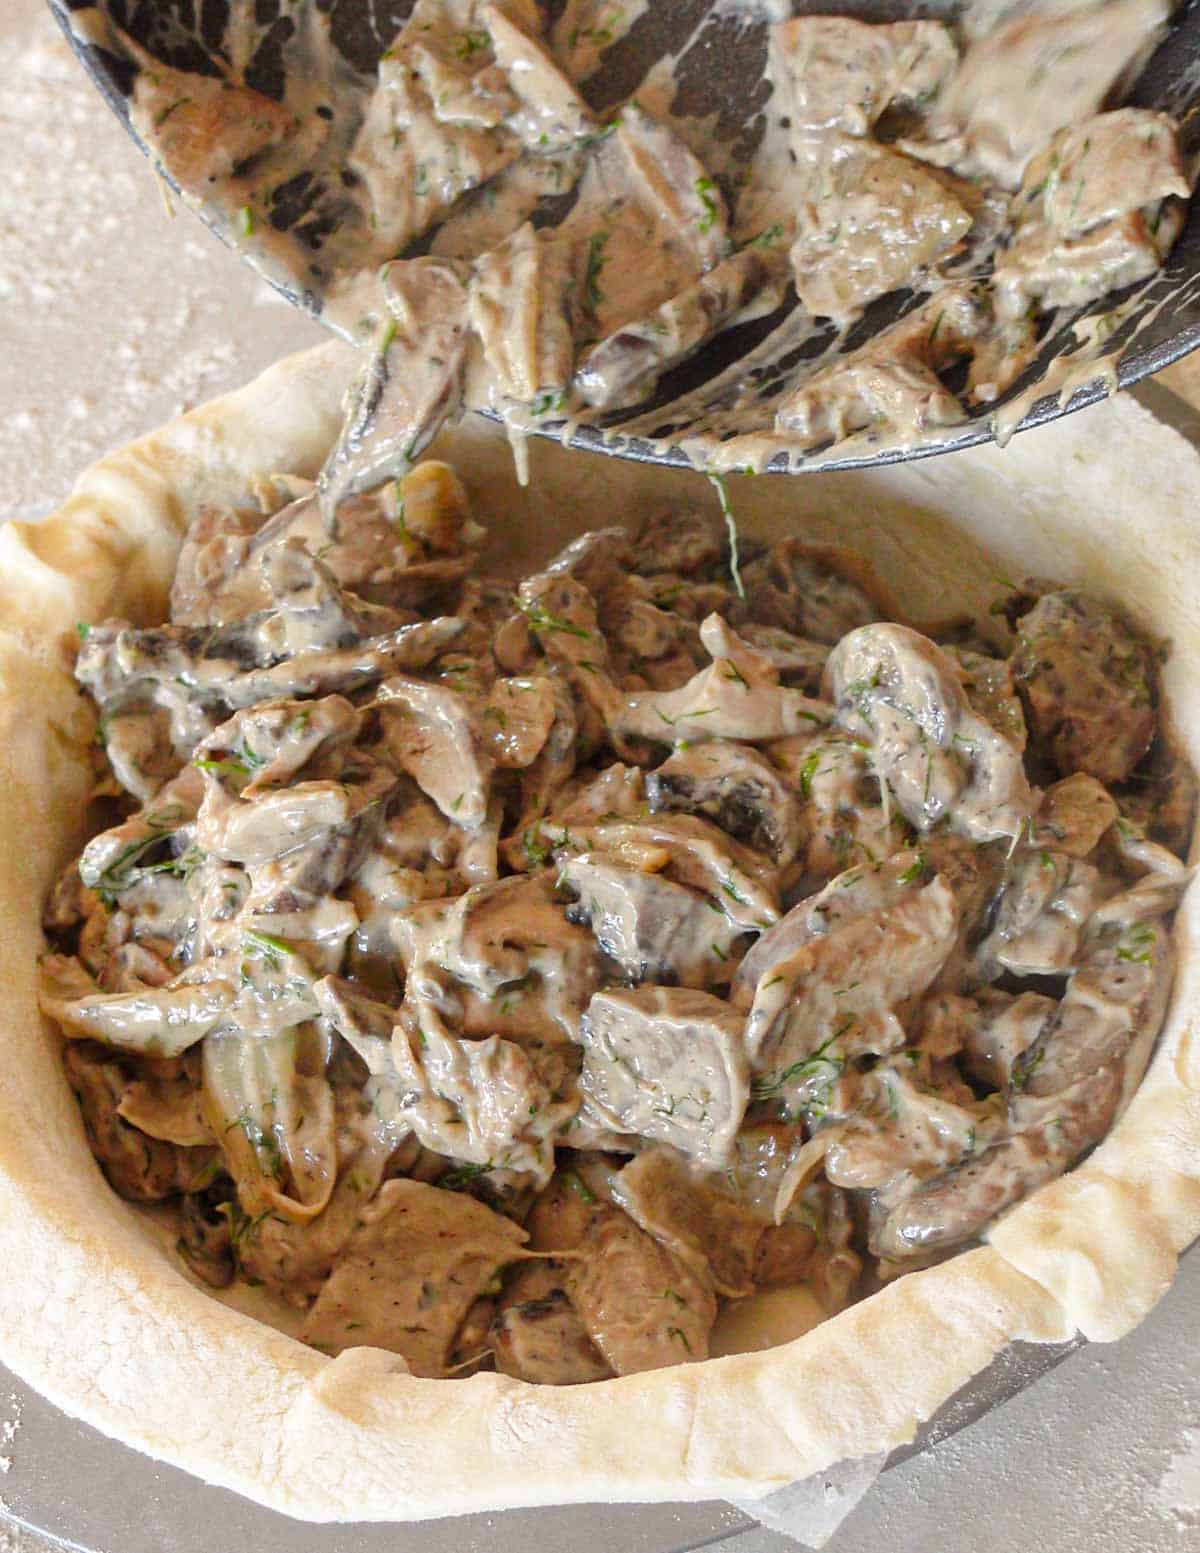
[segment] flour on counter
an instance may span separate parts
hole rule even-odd
[[[8,1450],[15,1438],[21,1422],[22,1412],[22,1403],[18,1393],[12,1392],[9,1397],[6,1417],[0,1418],[0,1447],[4,1447],[4,1453],[0,1455],[0,1473],[8,1474],[13,1465],[13,1459]],[[3,1545],[0,1543],[0,1553],[4,1553]]]
[[[4,369],[0,376],[0,519],[38,517],[61,501],[82,469],[105,451],[222,391],[235,387],[282,355],[325,337],[321,330],[283,303],[184,210],[170,220],[150,168],[121,128],[50,22],[41,14],[5,39],[8,74],[0,112],[0,155],[7,180],[0,215],[0,310],[4,317]]]
[[[1189,1428],[1180,1436],[1179,1447],[1173,1456],[1159,1483],[1155,1500],[1157,1507],[1166,1519],[1173,1522],[1176,1530],[1182,1534],[1200,1532],[1200,1428]]]

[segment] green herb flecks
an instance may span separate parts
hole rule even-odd
[[[142,865],[141,860],[145,854],[177,830],[185,818],[182,808],[169,808],[159,813],[148,813],[143,816],[146,833],[126,845],[104,868],[97,872],[80,863],[80,876],[84,884],[95,891],[106,905],[113,906],[120,894],[134,885],[151,870],[151,865]],[[175,866],[182,869],[182,859],[169,859],[170,870],[153,865],[157,871],[174,871]]]
[[[604,294],[600,287],[600,277],[607,261],[605,253],[611,234],[607,229],[593,234],[588,247],[584,283],[584,302],[591,311],[595,312],[604,300]]]
[[[540,419],[564,412],[566,396],[564,391],[546,391],[536,395],[530,407],[530,413],[536,418]]]
[[[455,52],[458,58],[465,61],[473,59],[477,54],[484,52],[489,48],[490,40],[487,32],[480,29],[468,29],[458,35],[455,41]]]
[[[718,206],[716,196],[716,185],[710,177],[702,176],[695,181],[695,191],[702,207],[702,213],[698,222],[698,229],[701,234],[711,231],[718,214]]]
[[[153,122],[155,129],[161,128],[176,111],[191,104],[193,99],[189,97],[181,97],[170,103],[157,114]]]
[[[764,249],[775,245],[783,238],[784,230],[782,223],[774,223],[741,245],[743,249],[750,248]]]
[[[240,1129],[253,1149],[265,1173],[277,1181],[283,1177],[284,1160],[279,1141],[272,1127],[264,1127],[261,1121],[247,1106],[225,1127],[227,1133],[236,1128]]]
[[[270,969],[276,970],[280,968],[283,958],[292,956],[295,952],[293,945],[280,937],[254,929],[245,929],[243,935],[244,951],[253,958],[260,960]]]
[[[1017,1093],[1026,1089],[1031,1078],[1044,1061],[1046,1049],[1040,1045],[1034,1054],[1024,1053],[1014,1064],[1011,1081],[1011,1088]]]
[[[1148,924],[1142,923],[1133,926],[1123,937],[1116,951],[1116,958],[1121,962],[1148,965],[1153,963],[1157,934],[1155,929]]]
[[[731,578],[738,596],[743,599],[747,596],[741,575],[739,559],[739,537],[736,521],[730,501],[724,477],[718,473],[706,472],[709,480],[716,490],[728,532],[730,553],[729,565]]]
[[[270,1210],[264,1210],[253,1217],[248,1216],[235,1200],[219,1205],[218,1211],[226,1217],[230,1228],[230,1243],[235,1262],[239,1261],[239,1250],[246,1241],[254,1236],[259,1226],[269,1215]]]
[[[536,634],[557,632],[573,636],[583,640],[591,640],[593,632],[546,610],[539,603],[522,601],[519,597],[515,597],[514,602],[517,608],[525,617]]]
[[[268,764],[270,757],[258,755],[243,741],[222,758],[210,758],[204,757],[194,758],[192,763],[197,769],[218,776],[248,777]]]
[[[453,1191],[465,1189],[493,1167],[490,1162],[481,1164],[466,1164],[459,1166],[438,1179],[437,1184],[440,1188]]]
[[[575,1171],[566,1171],[563,1176],[569,1189],[573,1192],[585,1203],[589,1205],[595,1204],[598,1200],[596,1195]]]
[[[807,1057],[799,1060],[779,1072],[761,1074],[752,1081],[752,1093],[755,1099],[770,1098],[789,1086],[801,1087],[819,1103],[822,1093],[826,1094],[844,1071],[845,1059],[833,1050],[834,1042],[847,1032],[856,1021],[851,1015],[825,1042]]]
[[[805,760],[800,769],[798,776],[799,784],[802,796],[807,800],[811,797],[813,779],[817,773],[821,757],[821,751],[813,751]]]

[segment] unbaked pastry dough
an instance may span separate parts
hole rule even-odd
[[[1200,963],[1194,890],[1177,915],[1180,959],[1174,1002],[1151,1071],[1114,1133],[1082,1166],[1009,1212],[983,1247],[904,1278],[784,1346],[569,1388],[536,1387],[490,1372],[451,1382],[412,1379],[393,1354],[358,1348],[331,1360],[194,1287],[163,1247],[151,1221],[110,1192],[95,1165],[34,993],[41,899],[56,872],[81,842],[93,718],[70,677],[76,622],[118,614],[143,623],[162,617],[181,533],[203,503],[249,501],[253,481],[281,470],[312,476],[335,437],[353,353],[334,344],[281,363],[242,390],[197,410],[92,467],[52,518],[0,529],[0,785],[5,801],[0,867],[0,1263],[21,1273],[0,1280],[0,1359],[59,1406],[120,1440],[278,1510],[311,1520],[399,1520],[548,1503],[758,1496],[846,1457],[907,1443],[920,1423],[1012,1340],[1115,1339],[1142,1318],[1171,1282],[1177,1253],[1200,1231]],[[1191,760],[1200,766],[1200,623],[1192,599],[1200,549],[1193,513],[1200,458],[1135,404],[1122,399],[1024,436],[1004,453],[990,445],[943,459],[846,474],[730,482],[734,508],[745,531],[777,535],[788,522],[864,553],[921,616],[944,614],[946,598],[983,612],[1002,571],[1050,574],[1116,596],[1144,628],[1175,643],[1164,686]],[[435,451],[457,464],[513,569],[562,545],[565,513],[583,529],[636,510],[712,499],[702,478],[534,445],[531,486],[517,488],[506,444],[482,422],[446,435]]]

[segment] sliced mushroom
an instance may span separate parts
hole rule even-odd
[[[883,1190],[896,1178],[913,1175],[925,1177],[945,1170],[979,1147],[1002,1126],[1003,1120],[994,1107],[982,1114],[969,1089],[942,1090],[908,1060],[909,1052],[886,1059],[863,1077],[858,1113],[835,1125],[823,1158],[825,1174],[834,1185],[853,1190]]]
[[[139,989],[129,993],[101,994],[77,961],[51,954],[42,961],[39,1007],[73,1038],[98,1040],[106,1045],[158,1057],[176,1057],[231,1017],[236,998],[234,987],[217,979],[198,984]]]
[[[451,1034],[415,978],[391,1044],[389,1081],[399,1095],[397,1122],[409,1126],[424,1147],[474,1165],[529,1173],[538,1185],[546,1184],[554,1170],[553,1137],[568,1126],[578,1107],[577,1095],[555,1093],[531,1058],[520,1046],[494,1035],[481,1039],[462,1039]]]
[[[1014,683],[1010,662],[964,646],[949,644],[942,649],[957,666],[967,698],[973,710],[998,733],[1019,751],[1023,751],[1028,740],[1022,706]]]
[[[564,794],[551,817],[551,827],[546,840],[553,840],[553,827],[561,825],[573,836],[580,828],[586,832],[590,826],[644,818],[647,812],[647,796],[645,776],[641,768],[617,762],[607,766],[595,777],[568,795]]]
[[[1161,729],[1148,755],[1130,777],[1129,783],[1120,793],[1121,812],[1127,821],[1144,827],[1148,835],[1177,854],[1184,855],[1189,851],[1196,806],[1196,780],[1189,763]]]
[[[1015,854],[995,909],[990,933],[977,949],[981,966],[998,966],[1016,975],[1056,975],[1072,968],[1084,924],[1109,890],[1099,870],[1090,864],[1049,849],[1022,849]]]
[[[862,627],[844,638],[830,655],[825,678],[826,693],[836,706],[839,724],[870,744],[876,769],[890,787],[904,816],[920,830],[928,830],[946,815],[952,828],[977,843],[1017,835],[1035,807],[1018,749],[971,710],[952,663],[933,642],[908,628],[886,623]]]
[[[127,1122],[149,1136],[187,1148],[206,1147],[216,1141],[202,1110],[198,1073],[194,1066],[192,1070],[169,1074],[149,1074],[128,1084],[119,1101],[118,1114]]]
[[[198,772],[188,766],[163,788],[143,808],[117,826],[98,834],[85,847],[78,862],[78,879],[103,899],[119,896],[142,879],[148,869],[157,867],[165,860],[154,855],[156,848],[180,859],[186,854],[186,845],[177,845],[176,838],[188,840],[204,794],[204,784]]]
[[[905,1043],[905,1033],[896,1013],[897,1006],[928,988],[955,944],[959,912],[952,892],[938,877],[889,908],[857,916],[802,945],[758,981],[747,1025],[747,1046],[756,1075],[753,1091],[760,1096],[824,1104],[822,1097],[852,1056],[896,1050]]]
[[[574,208],[558,230],[577,245],[576,304],[578,333],[601,341],[683,291],[727,256],[728,231],[724,197],[704,166],[675,131],[630,100],[623,104],[616,128],[597,143],[587,163]],[[608,285],[609,274],[621,276],[620,286]]]
[[[810,545],[791,536],[774,544],[765,556],[748,564],[743,571],[746,594],[746,609],[752,621],[788,631],[808,640],[832,646],[849,632],[881,617],[872,591],[877,588],[856,558],[837,548]]]
[[[546,744],[555,720],[557,709],[552,680],[539,676],[526,678],[501,678],[493,684],[480,716],[483,735],[498,766],[513,769],[525,769],[533,765]]]
[[[411,678],[393,677],[380,686],[379,699],[387,744],[396,759],[448,819],[468,829],[478,829],[486,821],[494,756],[477,723],[472,705],[458,691]]]
[[[240,170],[285,143],[313,138],[314,132],[296,113],[262,92],[218,74],[170,68],[158,55],[146,52],[129,34],[121,34],[122,47],[134,55],[142,66],[133,76],[134,88],[130,110],[131,120],[181,188],[205,190],[208,197],[230,205],[228,214],[232,215],[240,192],[236,180]]]
[[[196,1191],[202,1182],[214,1174],[215,1154],[211,1147],[186,1147],[147,1134],[121,1117],[120,1104],[129,1087],[129,1078],[113,1055],[97,1047],[72,1042],[65,1048],[63,1059],[67,1077],[79,1101],[89,1144],[115,1192],[134,1202],[155,1202],[179,1193]]]
[[[511,867],[519,869],[534,866],[542,859],[536,841],[535,828],[574,773],[578,756],[579,721],[568,684],[560,674],[552,674],[550,678],[553,703],[553,719],[545,744],[537,757],[521,776],[520,811],[511,836],[504,843],[505,856]]]
[[[318,481],[319,501],[328,526],[336,530],[334,515],[342,501],[388,478],[405,473],[461,400],[461,378],[469,337],[466,290],[459,267],[444,259],[425,257],[391,262],[380,274],[391,317],[381,325],[367,363],[351,392],[351,408],[338,441],[328,458]],[[394,165],[387,174],[389,186],[398,187]],[[386,94],[377,93],[375,101],[386,101]]]
[[[269,762],[267,757],[257,757],[239,742],[240,728],[237,719],[220,727],[200,748],[198,759],[205,776],[205,793],[196,822],[196,840],[206,852],[225,861],[261,865],[371,814],[396,785],[396,771],[370,756],[334,743],[316,749],[314,757],[288,785],[273,785],[262,780]],[[306,713],[286,710],[288,724],[303,723]],[[282,753],[281,765],[291,757]]]
[[[728,326],[770,313],[783,299],[786,277],[781,254],[773,249],[745,248],[718,263],[687,288],[658,305],[645,318],[631,320],[584,352],[575,367],[572,383],[573,394],[595,410],[629,406],[652,393],[662,375],[687,360],[711,338]]]
[[[474,26],[467,29],[456,10],[431,0],[419,0],[379,62],[379,89],[372,94],[367,114],[350,149],[347,168],[366,185],[379,256],[399,253],[446,214],[457,200],[514,161],[523,149],[519,138],[504,123],[518,108],[517,100],[502,70],[497,70],[490,32]]]
[[[738,633],[750,647],[763,656],[777,673],[782,684],[802,689],[811,695],[818,695],[829,648],[825,644],[807,640],[780,627],[748,621],[738,623]]]
[[[721,1000],[706,993],[684,988],[643,987],[633,990],[614,989],[594,995],[579,1028],[585,1056],[580,1085],[591,1111],[611,1130],[661,1140],[715,1169],[727,1162],[749,1098],[749,1070],[743,1047],[743,1017]]]
[[[574,360],[574,344],[566,305],[574,281],[572,245],[548,232],[537,232],[527,223],[476,262],[468,289],[469,316],[496,380],[499,407],[506,412],[510,405],[524,407],[532,421],[562,410]]]
[[[465,1031],[475,1034],[497,1029],[510,1014],[518,1030],[527,1016],[548,1040],[575,1041],[579,1018],[598,981],[598,956],[590,934],[569,921],[566,909],[555,897],[553,880],[544,874],[508,878],[474,888],[453,902],[427,902],[397,915],[393,925],[395,946],[410,976],[444,972],[451,979]],[[507,1012],[503,1006],[509,998],[515,1006]]]
[[[667,743],[727,738],[760,743],[824,725],[830,714],[825,703],[778,684],[778,673],[764,657],[740,639],[720,616],[710,615],[701,626],[701,639],[714,662],[677,690],[609,699],[607,706],[609,726],[617,735]]]
[[[758,1252],[769,1223],[724,1189],[724,1178],[691,1170],[688,1160],[669,1146],[654,1146],[637,1155],[614,1179],[614,1199],[641,1228],[695,1269],[700,1278],[711,1281],[717,1293],[726,1298],[743,1298],[757,1287]],[[806,1237],[810,1250],[816,1239],[810,1230]]]
[[[246,1279],[259,1281],[289,1303],[304,1310],[326,1281],[339,1255],[354,1232],[364,1206],[374,1198],[386,1173],[414,1174],[421,1154],[414,1141],[385,1118],[376,1081],[371,1080],[361,1089],[335,1085],[337,1116],[337,1177],[328,1201],[318,1216],[297,1222],[276,1213],[259,1214],[250,1219],[231,1213],[234,1254],[239,1271]]]
[[[680,510],[672,506],[664,510],[650,513],[643,522],[634,549],[634,570],[641,575],[677,574],[676,589],[680,578],[687,578],[692,582],[713,572],[721,565],[726,537],[719,516],[691,508]]]
[[[832,726],[819,732],[774,742],[767,747],[767,755],[800,801],[803,839],[800,855],[803,882],[810,888],[858,863],[874,865],[907,845],[911,833],[902,815],[892,806],[888,790],[875,771],[868,746]]]
[[[333,1355],[355,1346],[383,1348],[402,1355],[414,1375],[434,1377],[444,1374],[454,1340],[471,1305],[504,1266],[521,1258],[526,1232],[469,1197],[412,1180],[400,1179],[386,1182],[362,1216],[304,1322],[303,1340]]]
[[[625,978],[634,983],[653,982],[696,988],[727,984],[736,964],[736,945],[743,932],[714,903],[687,887],[655,873],[628,866],[600,854],[583,854],[570,857],[560,870],[565,885],[578,894],[577,903],[569,909],[570,918],[587,924],[597,944]]]
[[[1053,784],[1045,790],[1033,827],[1032,842],[1036,846],[1054,849],[1073,858],[1083,859],[1090,856],[1118,816],[1117,804],[1104,787],[1092,777],[1077,773]]]
[[[520,28],[502,5],[486,3],[480,7],[479,16],[490,37],[495,58],[520,106],[507,121],[529,151],[542,156],[570,150],[597,129],[596,120],[568,78],[559,69],[547,51],[529,31]]]
[[[563,575],[572,577],[586,589],[593,599],[602,600],[607,591],[631,570],[633,558],[626,530],[620,526],[590,530],[572,541],[541,569],[544,575]]]
[[[1080,125],[1095,113],[1130,66],[1154,45],[1168,14],[1160,0],[1116,0],[1104,9],[1104,28],[1097,28],[1095,15],[1089,10],[1018,11],[975,36],[937,109],[939,118],[961,134],[960,165],[1015,189],[1031,157],[1063,127]]]
[[[955,994],[936,994],[927,1001],[922,1011],[921,1047],[937,1056],[961,1055],[961,1063],[968,1076],[991,1090],[1006,1090],[1011,1083],[1018,1059],[1032,1046],[1058,1006],[1053,999],[1031,990],[1015,996],[995,989],[983,989],[974,998]]]
[[[1036,187],[1040,175],[1044,186],[1037,191],[1038,215],[1050,228],[1064,235],[1084,233],[1136,209],[1147,212],[1148,229],[1161,259],[1171,242],[1162,229],[1165,224],[1181,226],[1181,213],[1164,211],[1163,202],[1188,199],[1192,190],[1181,154],[1176,123],[1168,114],[1127,106],[1065,129],[1031,164],[1025,185]],[[1052,168],[1058,176],[1047,176]]]
[[[613,1372],[590,1340],[585,1326],[566,1291],[569,1281],[568,1264],[545,1261],[521,1265],[507,1284],[488,1334],[498,1372],[536,1384],[574,1385],[609,1377]]]
[[[734,996],[740,1006],[749,1006],[756,987],[805,944],[836,931],[864,914],[883,912],[908,899],[926,882],[931,871],[925,853],[911,850],[896,853],[881,863],[862,864],[843,871],[817,892],[797,903],[781,920],[763,934],[747,954],[737,973]]]
[[[855,136],[866,136],[893,101],[925,103],[943,87],[956,67],[959,56],[951,33],[938,21],[912,21],[872,25],[845,16],[797,16],[772,27],[769,37],[774,74],[794,136],[799,139],[832,130]]]
[[[910,282],[914,270],[921,271],[948,255],[970,230],[974,216],[938,176],[913,159],[873,141],[831,134],[804,143],[804,196],[798,206],[796,237],[790,252],[794,283],[801,302],[813,316],[849,322],[871,301]]]
[[[595,823],[564,818],[562,824],[549,820],[538,827],[539,835],[559,858],[581,851],[605,854],[646,873],[662,873],[672,880],[703,892],[736,927],[744,931],[763,931],[778,919],[779,912],[772,871],[755,852],[731,839],[704,818],[674,813],[657,818],[645,814],[625,820],[618,814],[608,814]]]
[[[1033,740],[1064,777],[1082,772],[1109,786],[1127,778],[1149,747],[1155,731],[1156,680],[1151,652],[1116,613],[1084,594],[1063,592],[1045,594],[1017,623],[1018,644],[1012,659],[1014,677],[1022,694]]]
[[[886,1201],[878,1203],[868,1241],[873,1254],[901,1264],[912,1258],[959,1245],[979,1235],[1000,1212],[1070,1166],[1106,1130],[1112,1119],[1121,1087],[1119,1075],[1112,1067],[1094,1070],[1070,1090],[1057,1096],[1051,1115],[1006,1136],[981,1153],[915,1187],[908,1183],[894,1206]]]
[[[570,1263],[569,1293],[595,1345],[618,1376],[704,1359],[717,1306],[710,1284],[673,1253],[646,1234],[621,1210],[610,1208],[591,1217],[580,1242],[580,1259]]]
[[[818,448],[862,432],[876,440],[887,437],[901,443],[926,438],[932,430],[962,423],[967,417],[959,399],[942,377],[967,357],[972,362],[967,381],[968,398],[993,399],[1018,377],[1035,353],[1035,335],[1028,319],[1007,320],[1001,333],[1003,352],[995,351],[996,324],[986,298],[971,284],[958,283],[942,288],[864,344],[813,373],[781,400],[776,413],[776,427],[803,449]]]
[[[646,777],[646,789],[652,811],[671,810],[706,814],[732,836],[768,854],[779,865],[791,862],[800,846],[802,824],[796,796],[769,761],[754,749],[733,742],[712,741],[679,750]]]
[[[1085,954],[1058,1008],[1014,1064],[1010,1090],[1009,1125],[981,1155],[877,1204],[870,1243],[875,1254],[898,1260],[959,1243],[979,1233],[1004,1208],[1063,1171],[1103,1136],[1144,1072],[1169,993],[1173,963],[1170,943],[1159,918],[1139,915],[1143,904],[1129,891],[1122,906],[1109,901],[1091,925]]]

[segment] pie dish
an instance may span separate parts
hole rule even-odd
[[[606,1499],[699,1498],[761,1494],[843,1457],[877,1451],[911,1438],[916,1424],[1010,1340],[1120,1336],[1169,1284],[1176,1254],[1200,1225],[1194,1062],[1186,1014],[1196,989],[1190,901],[1179,911],[1176,999],[1149,1075],[1114,1133],[1083,1166],[1014,1209],[980,1249],[908,1276],[784,1347],[556,1391],[485,1373],[452,1383],[415,1380],[379,1349],[353,1349],[331,1361],[200,1293],[164,1254],[151,1224],[112,1198],[92,1166],[50,1037],[33,1038],[38,905],[52,876],[79,844],[91,725],[68,676],[76,622],[118,614],[147,623],[161,618],[182,528],[203,502],[244,500],[254,481],[280,471],[311,475],[336,436],[341,392],[353,368],[350,353],[334,346],[281,365],[247,388],[103,462],[48,524],[7,530],[2,541],[5,751],[14,839],[2,866],[11,1008],[2,1037],[11,1043],[4,1106],[4,1233],[13,1264],[41,1270],[5,1289],[5,1361],[60,1404],[124,1440],[283,1511],[313,1519],[404,1519],[526,1504]],[[1185,519],[1194,456],[1135,407],[1117,404],[1047,450],[974,454],[937,480],[889,470],[839,486],[747,483],[737,493],[738,520],[751,535],[803,518],[806,530],[860,550],[929,617],[950,591],[968,607],[986,607],[996,570],[1044,571],[1120,598],[1148,631],[1175,642],[1164,688],[1192,759],[1195,636],[1184,591],[1196,550]],[[639,469],[594,473],[557,448],[540,450],[529,490],[516,489],[502,440],[470,423],[437,449],[460,468],[480,510],[513,514],[502,540],[533,562],[562,543],[561,512],[624,511],[656,495],[656,476]],[[1162,469],[1152,500],[1119,470]],[[685,476],[657,494],[669,502]]]

